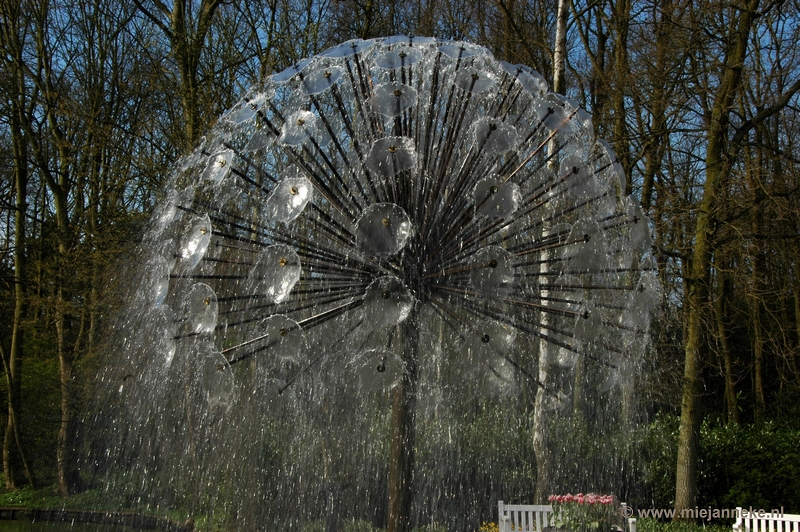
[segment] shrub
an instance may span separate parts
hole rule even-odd
[[[748,507],[769,509],[783,507],[787,513],[800,510],[800,445],[800,429],[779,425],[773,422],[747,426],[721,425],[707,421],[702,424],[700,435],[700,460],[698,472],[698,507],[722,508]],[[678,416],[658,416],[644,431],[642,450],[648,469],[646,477],[650,501],[635,501],[640,506],[668,508],[674,504],[675,472],[677,457]]]
[[[700,451],[701,461],[698,478],[699,506],[708,506],[724,508],[732,508],[737,506],[769,509],[784,507],[787,512],[800,509],[800,430],[779,426],[771,421],[757,426],[714,426],[708,422],[702,426],[700,438]]]

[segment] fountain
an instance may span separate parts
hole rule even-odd
[[[532,497],[536,476],[553,489],[568,486],[554,439],[571,439],[561,419],[584,419],[583,434],[633,418],[633,382],[648,345],[649,312],[658,297],[648,222],[635,198],[624,196],[624,175],[610,145],[595,138],[590,117],[574,102],[549,92],[543,77],[526,67],[498,61],[482,46],[427,38],[394,37],[347,42],[299,63],[252,88],[178,166],[143,238],[128,306],[116,326],[109,362],[102,372],[91,459],[85,466],[131,500],[188,508],[232,529],[341,529],[359,522],[398,531],[436,522],[451,530],[472,529],[499,498]],[[614,488],[614,481],[601,474],[581,483]]]

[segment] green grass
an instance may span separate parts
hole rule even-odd
[[[99,511],[130,511],[144,514],[173,519],[178,522],[185,522],[189,516],[186,512],[174,509],[146,507],[127,507],[120,501],[113,498],[106,492],[99,490],[89,490],[66,497],[62,497],[56,494],[56,485],[51,485],[36,489],[27,486],[14,490],[0,490],[0,507],[55,509],[73,509]],[[198,518],[197,529],[202,530],[206,520]]]
[[[715,523],[710,523],[696,524],[692,522],[661,522],[655,519],[647,518],[639,518],[636,524],[637,532],[731,532],[733,527]]]
[[[54,486],[50,486],[38,489],[34,489],[29,486],[14,490],[0,492],[0,506],[5,507],[22,507],[45,508],[59,508],[63,507],[63,499],[54,493]]]

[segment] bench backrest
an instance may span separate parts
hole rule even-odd
[[[737,518],[736,522],[733,526],[734,530],[742,532],[800,532],[800,515],[794,514],[767,514],[762,517],[756,516],[749,512],[743,512],[741,508],[737,508]]]
[[[498,504],[499,528],[499,532],[543,532],[545,527],[553,526],[553,508],[549,505],[521,505],[505,504],[500,500]]]

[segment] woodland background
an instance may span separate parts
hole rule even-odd
[[[559,64],[565,70],[555,87],[590,111],[598,136],[610,140],[628,176],[627,192],[636,195],[651,218],[662,289],[661,304],[653,325],[655,356],[642,378],[649,420],[642,437],[650,464],[638,503],[664,507],[760,505],[800,513],[800,183],[798,90],[800,83],[800,4],[797,0],[494,0],[486,3],[455,0],[195,0],[118,2],[53,0],[0,0],[0,108],[0,352],[4,364],[0,406],[5,489],[49,485],[65,496],[88,486],[74,466],[82,425],[80,413],[88,400],[106,325],[119,302],[114,292],[127,252],[136,245],[171,167],[252,84],[300,60],[348,39],[411,33],[470,41],[489,47],[496,58],[533,67],[551,81]],[[558,20],[566,23],[564,64],[556,60]]]

